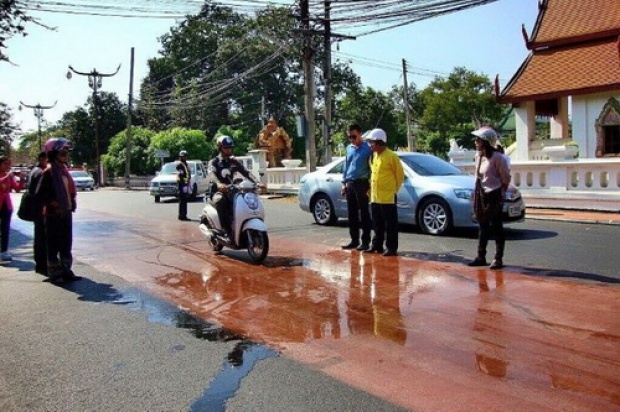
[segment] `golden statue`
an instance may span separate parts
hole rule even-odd
[[[258,149],[262,149],[267,151],[267,159],[268,167],[281,167],[283,166],[281,162],[284,159],[290,159],[292,154],[292,143],[291,139],[285,130],[279,126],[275,119],[271,117],[266,125],[257,136],[255,140],[255,147]]]

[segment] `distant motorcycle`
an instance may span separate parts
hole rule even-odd
[[[249,180],[237,179],[228,185],[229,195],[232,199],[232,240],[228,235],[226,231],[221,224],[218,213],[209,195],[205,198],[206,203],[200,216],[200,223],[199,227],[201,231],[209,241],[213,251],[219,252],[225,247],[236,250],[247,249],[249,255],[253,262],[258,263],[262,262],[267,256],[269,248],[269,241],[266,226],[264,222],[264,207],[257,193],[258,186]],[[221,174],[226,177],[230,173],[226,168]]]

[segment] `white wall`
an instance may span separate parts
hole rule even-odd
[[[620,101],[620,92],[616,92],[604,93],[572,97],[572,139],[577,142],[580,148],[579,155],[580,158],[594,158],[596,149],[596,135],[595,122],[600,115],[606,102],[613,97]]]

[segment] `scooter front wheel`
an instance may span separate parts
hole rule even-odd
[[[247,250],[253,262],[258,263],[262,262],[267,256],[269,249],[269,241],[268,237],[267,232],[253,229],[249,229],[245,232],[247,237]]]
[[[220,243],[215,237],[216,236],[212,236],[210,239],[210,243],[211,247],[214,252],[218,252],[222,250],[223,248],[223,244]]]

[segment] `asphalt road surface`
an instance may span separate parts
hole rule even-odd
[[[616,227],[535,221],[512,225],[508,232],[506,267],[502,272],[465,267],[476,248],[475,233],[465,232],[446,237],[421,236],[414,228],[402,228],[399,258],[386,258],[339,250],[348,239],[346,224],[321,228],[290,199],[265,200],[272,251],[263,265],[252,265],[243,251],[226,251],[220,256],[213,255],[194,222],[178,222],[175,201],[156,204],[147,193],[103,190],[79,193],[74,227],[76,270],[87,278],[64,288],[53,287],[32,272],[27,223],[16,220],[12,248],[16,259],[0,274],[4,329],[0,339],[0,410],[371,410],[615,410],[620,377],[617,311],[618,256],[612,250],[619,238]],[[196,217],[203,204],[196,202],[189,205],[189,217]]]

